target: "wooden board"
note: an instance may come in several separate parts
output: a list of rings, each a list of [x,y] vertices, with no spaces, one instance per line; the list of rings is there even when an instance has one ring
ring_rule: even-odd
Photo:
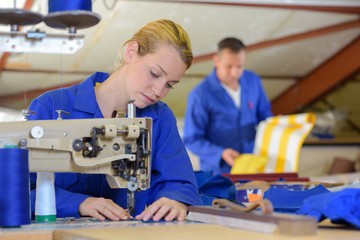
[[[232,181],[235,183],[239,181],[246,181],[261,180],[269,182],[279,181],[277,180],[282,179],[286,181],[299,182],[299,181],[304,182],[309,181],[309,178],[303,177],[298,177],[298,173],[257,173],[255,174],[222,174],[222,176],[227,177]]]
[[[197,221],[207,223],[223,225],[235,228],[239,228],[247,230],[268,233],[292,235],[315,235],[317,230],[317,223],[315,218],[304,216],[291,214],[279,213],[264,214],[258,211],[248,212],[241,212],[228,209],[215,208],[210,206],[189,206],[189,213],[187,217],[188,220]]]

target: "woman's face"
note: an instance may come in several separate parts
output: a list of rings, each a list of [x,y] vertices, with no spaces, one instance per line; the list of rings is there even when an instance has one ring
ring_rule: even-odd
[[[153,104],[163,99],[172,88],[176,84],[180,81],[180,79],[186,70],[186,66],[179,55],[175,48],[169,44],[161,44],[158,48],[155,53],[142,56],[138,56],[137,51],[129,52],[129,59],[126,70],[126,87],[129,98],[135,100],[135,105],[139,108],[144,108],[149,105]]]

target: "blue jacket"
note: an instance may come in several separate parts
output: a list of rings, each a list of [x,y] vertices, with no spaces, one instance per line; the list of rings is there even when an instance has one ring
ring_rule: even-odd
[[[230,172],[230,166],[225,163],[221,158],[223,150],[227,148],[231,148],[236,150],[241,153],[252,153],[258,123],[268,117],[273,115],[271,111],[271,105],[262,86],[260,77],[251,71],[245,70],[239,80],[241,88],[241,106],[238,108],[222,86],[216,74],[216,68],[197,86],[188,95],[183,138],[186,147],[200,158],[200,168],[204,171],[214,171],[214,174]]]
[[[135,192],[135,215],[140,214],[146,207],[162,197],[166,197],[175,200],[191,205],[199,205],[202,203],[198,191],[198,187],[191,163],[184,146],[179,135],[176,124],[176,120],[170,108],[164,103],[159,102],[142,109],[137,109],[136,117],[151,117],[153,120],[151,182],[150,188],[145,191]],[[57,114],[55,110],[61,109],[65,111],[70,112],[71,116],[63,115],[63,119],[103,118],[95,97],[94,87],[97,82],[101,83],[107,79],[109,75],[106,73],[101,73],[97,72],[81,83],[72,87],[55,90],[43,94],[32,102],[29,109],[37,113],[29,117],[29,120],[44,120],[57,119]],[[112,189],[108,186],[105,175],[97,174],[55,173],[55,182],[57,217],[79,217],[78,212],[79,205],[88,197],[102,197],[111,199],[116,203],[125,209],[127,200],[126,195],[127,189]],[[36,174],[32,174],[31,179],[32,190],[31,194],[32,206],[32,217],[34,213]]]

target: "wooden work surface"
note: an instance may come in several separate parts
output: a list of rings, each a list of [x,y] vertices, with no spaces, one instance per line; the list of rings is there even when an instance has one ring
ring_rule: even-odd
[[[348,229],[331,224],[328,220],[320,223],[316,236],[298,236],[292,237],[287,235],[267,234],[237,229],[216,225],[187,222],[177,223],[179,222],[164,223],[166,222],[148,224],[146,223],[126,225],[106,224],[95,227],[72,227],[68,229],[54,229],[30,230],[2,229],[0,236],[1,240],[25,239],[28,240],[71,240],[75,239],[90,240],[105,240],[124,239],[169,240],[186,240],[195,239],[199,240],[239,239],[248,239],[277,240],[285,239],[304,240],[343,239],[341,240],[360,239],[360,230]]]
[[[28,230],[20,231],[14,228],[15,229],[7,229],[5,230],[0,228],[0,239],[3,240],[30,240],[53,240],[53,230]]]

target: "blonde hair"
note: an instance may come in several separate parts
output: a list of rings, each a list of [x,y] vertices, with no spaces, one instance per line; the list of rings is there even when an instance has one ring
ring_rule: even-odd
[[[143,56],[156,52],[158,46],[162,43],[168,43],[174,47],[178,52],[183,61],[186,65],[188,69],[191,65],[193,58],[193,52],[192,54],[190,39],[186,31],[179,25],[170,20],[164,19],[153,21],[148,23],[139,30],[128,40],[124,43],[120,50],[118,54],[117,59],[115,66],[117,68],[123,65],[124,63],[122,51],[125,46],[132,41],[136,41],[139,45],[138,50],[138,55]]]

